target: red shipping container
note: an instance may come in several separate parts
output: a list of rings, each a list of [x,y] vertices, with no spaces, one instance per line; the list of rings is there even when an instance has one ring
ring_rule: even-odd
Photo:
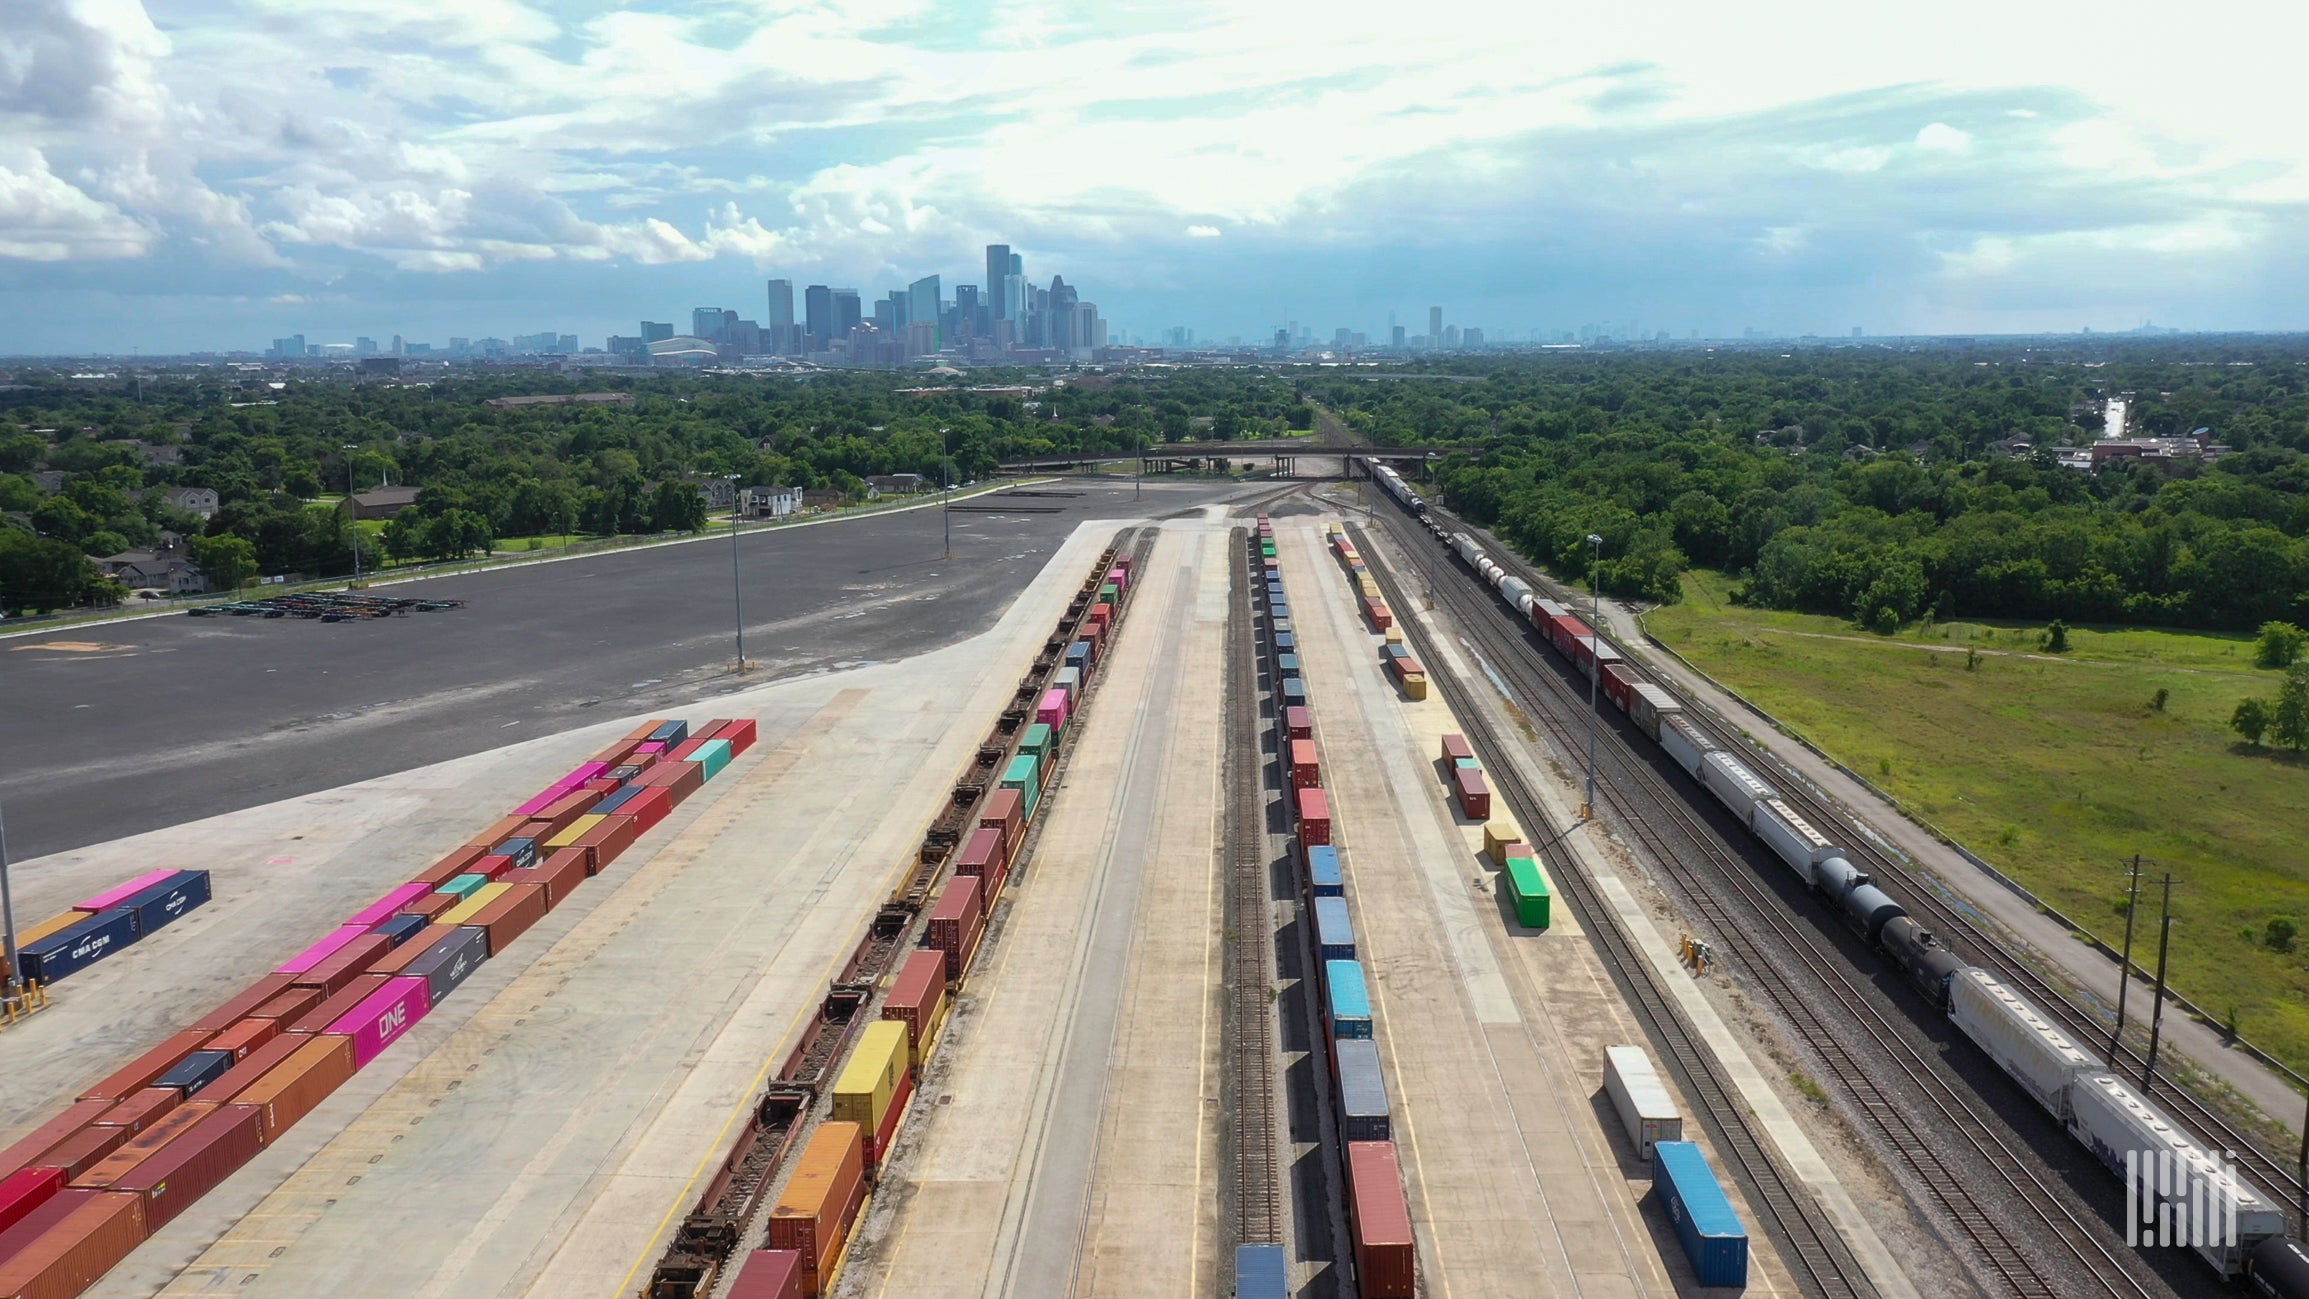
[[[980,814],[978,826],[999,828],[1003,833],[1006,851],[1013,850],[1025,827],[1021,790],[996,790],[988,797]]]
[[[539,886],[543,888],[548,909],[556,907],[570,896],[589,874],[588,853],[581,845],[557,850],[538,867],[508,872],[504,878],[506,882]]]
[[[755,719],[746,718],[732,720],[715,737],[729,742],[733,758],[754,746],[758,737],[758,727]]]
[[[48,1201],[64,1186],[65,1174],[61,1167],[43,1166],[26,1169],[0,1180],[0,1234],[22,1222],[36,1209]]]
[[[669,789],[673,797],[673,802],[677,804],[701,789],[705,781],[703,764],[694,762],[668,761],[656,766],[639,778],[636,783]]]
[[[1558,652],[1569,658],[1575,655],[1575,640],[1592,634],[1586,624],[1576,617],[1566,614],[1547,620],[1546,633]]]
[[[1463,816],[1475,820],[1487,820],[1490,814],[1491,798],[1483,773],[1479,770],[1470,768],[1455,768],[1453,774],[1456,798]]]
[[[901,1076],[878,1129],[866,1140],[864,1153],[866,1166],[870,1173],[886,1161],[905,1110],[915,1089],[915,1073],[910,1064]]]
[[[1294,789],[1303,789],[1321,786],[1319,759],[1316,744],[1311,740],[1291,740],[1289,744],[1289,778]]]
[[[323,1034],[338,1019],[355,1008],[386,982],[386,975],[365,973],[287,1025],[287,1032],[298,1034]]]
[[[467,846],[478,846],[485,851],[490,850],[508,838],[519,836],[524,832],[522,828],[530,819],[517,814],[505,817],[492,824],[469,841]]]
[[[606,746],[592,755],[589,761],[602,763],[607,767],[614,767],[623,764],[640,741],[621,739]]]
[[[354,1073],[352,1039],[343,1036],[321,1035],[304,1039],[305,1046],[238,1095],[234,1102],[256,1108],[260,1114],[260,1136],[268,1144],[315,1107]]]
[[[815,1294],[823,1287],[824,1274],[839,1257],[865,1192],[862,1131],[856,1123],[831,1121],[822,1123],[796,1161],[794,1172],[772,1211],[767,1240],[772,1248],[796,1250],[802,1257],[808,1293]]]
[[[193,1024],[191,1028],[218,1033],[245,1018],[253,1011],[289,989],[293,983],[293,976],[275,973],[268,975]]]
[[[505,872],[515,868],[515,859],[510,856],[497,854],[490,854],[477,859],[468,869],[468,873],[481,875],[493,882],[501,877]]]
[[[277,1035],[279,1026],[276,1020],[251,1018],[243,1020],[220,1032],[208,1042],[203,1049],[231,1051],[235,1064],[244,1059],[253,1051]]]
[[[62,1168],[68,1182],[78,1178],[99,1165],[133,1136],[128,1129],[119,1127],[89,1127],[67,1137],[40,1156],[40,1166]]]
[[[982,931],[983,919],[979,908],[980,880],[970,877],[954,877],[941,893],[928,921],[926,935],[929,946],[946,953],[947,976],[950,983],[959,981],[974,951]]]
[[[118,1102],[107,1098],[76,1103],[0,1152],[0,1177],[6,1177],[43,1162],[43,1156],[62,1142],[85,1129]]]
[[[1376,632],[1383,633],[1393,626],[1393,619],[1390,610],[1383,600],[1374,597],[1364,599],[1364,612]]]
[[[518,829],[510,837],[519,837],[530,838],[540,845],[558,832],[550,821],[540,818],[531,818],[523,821]]]
[[[944,952],[933,949],[925,949],[909,953],[884,1002],[882,1018],[903,1022],[907,1026],[911,1065],[917,1070],[921,1068],[939,1026],[938,1021],[946,998],[947,976]]]
[[[587,790],[605,795],[621,787],[623,782],[613,778],[603,776],[588,780],[582,787]]]
[[[493,844],[467,845],[452,852],[412,879],[416,882],[421,882],[436,887],[461,874],[467,873],[472,863],[487,855]]]
[[[578,839],[575,846],[585,850],[587,874],[596,874],[605,869],[635,841],[642,828],[634,817],[625,815],[610,815]]]
[[[763,1249],[747,1254],[729,1291],[727,1299],[808,1299],[812,1292],[805,1289],[807,1274],[802,1265],[802,1256],[797,1250]]]
[[[1287,707],[1285,711],[1285,722],[1287,737],[1293,740],[1312,739],[1312,726],[1311,711],[1307,706],[1299,705]]]
[[[249,1017],[283,1021],[293,1021],[327,997],[320,988],[291,988],[252,1011]]]
[[[142,1090],[204,1044],[210,1033],[195,1029],[178,1033],[106,1078],[82,1091],[79,1100],[102,1099],[117,1101]]]
[[[283,1032],[259,1047],[200,1092],[201,1099],[222,1103],[229,1102],[311,1041],[308,1037]]]
[[[969,834],[956,858],[954,871],[957,876],[1000,876],[1006,863],[1006,856],[1003,832],[1000,828],[981,827]]]
[[[115,1183],[114,1189],[143,1197],[148,1227],[159,1228],[254,1157],[261,1145],[258,1109],[245,1105],[226,1105],[215,1111]]]
[[[1306,788],[1297,791],[1297,835],[1302,845],[1315,846],[1331,844],[1330,814],[1325,793],[1321,788]]]
[[[476,913],[467,923],[485,930],[490,954],[494,958],[507,950],[509,946],[548,912],[549,906],[543,885],[515,884]]]
[[[150,1087],[116,1103],[95,1121],[95,1126],[124,1128],[132,1136],[139,1134],[178,1106],[185,1099],[178,1088]]]
[[[295,976],[296,986],[319,988],[332,995],[364,973],[392,948],[391,940],[382,935],[368,935],[349,943],[311,969]]]
[[[141,1132],[127,1137],[106,1156],[70,1179],[72,1186],[105,1190],[219,1108],[216,1102],[195,1100],[177,1107]]]
[[[667,818],[676,803],[672,790],[662,787],[648,788],[620,808],[618,815],[631,818],[636,824],[636,834],[645,833]]]
[[[1621,663],[1606,662],[1601,682],[1601,693],[1624,713],[1631,708],[1634,687],[1639,679],[1635,671]]]
[[[142,1243],[148,1233],[141,1199],[134,1195],[65,1190],[41,1208],[43,1213],[60,1206],[70,1206],[70,1212],[0,1264],[0,1294],[26,1299],[71,1299],[89,1287]]]
[[[1413,1299],[1416,1273],[1413,1235],[1394,1142],[1349,1142],[1348,1147],[1349,1210],[1358,1279],[1365,1299]]]
[[[455,894],[437,891],[418,898],[404,907],[403,913],[421,916],[430,922],[461,904],[464,898]]]
[[[1442,761],[1449,765],[1461,759],[1473,759],[1475,755],[1469,742],[1461,734],[1446,734],[1441,737]]]

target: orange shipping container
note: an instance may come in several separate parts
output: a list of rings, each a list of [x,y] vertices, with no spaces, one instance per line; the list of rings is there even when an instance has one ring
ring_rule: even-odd
[[[481,848],[486,853],[508,838],[523,834],[523,827],[530,819],[517,814],[502,818],[468,841],[468,846]]]
[[[418,875],[413,877],[413,882],[420,882],[436,887],[461,874],[466,873],[471,864],[487,854],[494,844],[469,844],[452,852]]]
[[[184,1098],[178,1089],[153,1087],[145,1089],[115,1104],[96,1120],[96,1126],[124,1128],[131,1137],[142,1132],[179,1105]]]
[[[0,1179],[5,1179],[26,1168],[38,1165],[47,1152],[86,1128],[114,1106],[118,1102],[100,1099],[78,1102],[0,1152]]]
[[[326,998],[327,994],[318,988],[292,988],[253,1010],[250,1017],[279,1021],[285,1024],[294,1021]]]
[[[546,914],[548,907],[544,887],[536,884],[514,884],[473,916],[467,923],[485,929],[491,957],[501,954],[523,933]]]
[[[638,838],[641,828],[635,818],[622,815],[610,815],[578,840],[576,846],[586,851],[588,874],[597,874],[609,865]]]
[[[402,907],[402,913],[419,915],[432,922],[461,903],[463,899],[459,895],[437,891],[423,895]]]
[[[234,1102],[258,1108],[261,1141],[268,1144],[315,1107],[354,1074],[352,1038],[340,1035],[319,1035],[258,1081],[234,1097]]]
[[[287,1026],[287,1032],[301,1034],[321,1034],[338,1019],[358,1006],[365,998],[378,990],[387,979],[381,974],[364,974],[335,994],[316,1004]]]
[[[198,1029],[178,1033],[129,1064],[80,1093],[80,1099],[121,1100],[148,1087],[152,1082],[202,1046],[210,1035]]]
[[[211,1038],[203,1049],[229,1051],[236,1063],[246,1058],[251,1052],[276,1036],[279,1031],[277,1020],[252,1018],[239,1021]]]
[[[311,1041],[309,1036],[291,1034],[284,1032],[257,1048],[200,1092],[200,1099],[222,1103],[229,1102]]]
[[[802,1255],[807,1293],[822,1293],[828,1275],[838,1263],[849,1231],[865,1195],[862,1131],[857,1123],[828,1121],[821,1124],[798,1159],[795,1170],[772,1212],[768,1241],[770,1248],[795,1250]]]
[[[65,1190],[58,1195],[78,1197],[83,1201],[59,1222],[0,1264],[0,1294],[16,1299],[72,1299],[93,1284],[143,1242],[148,1233],[142,1199],[133,1195]]]
[[[257,1008],[288,990],[293,984],[295,976],[275,973],[267,976],[190,1026],[210,1032],[219,1032],[246,1018]]]
[[[105,1157],[71,1179],[72,1186],[95,1189],[107,1188],[220,1107],[216,1102],[196,1100],[180,1105],[139,1133],[122,1142]]]

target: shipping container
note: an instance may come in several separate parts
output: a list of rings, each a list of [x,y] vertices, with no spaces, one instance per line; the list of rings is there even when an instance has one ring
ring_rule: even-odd
[[[123,1098],[98,1098],[76,1102],[0,1152],[0,1177],[11,1176],[25,1169],[47,1162],[44,1157],[63,1142],[82,1132]]]
[[[1636,1147],[1639,1158],[1649,1162],[1656,1142],[1682,1140],[1680,1112],[1644,1049],[1631,1044],[1606,1047],[1605,1087],[1631,1143]]]
[[[1296,791],[1296,833],[1301,843],[1310,846],[1330,844],[1332,840],[1330,811],[1325,791],[1319,788],[1306,788]]]
[[[25,1220],[28,1215],[55,1196],[64,1187],[65,1175],[63,1168],[49,1166],[24,1169],[0,1179],[0,1252],[8,1248],[4,1233]]]
[[[275,973],[266,976],[194,1023],[191,1027],[211,1032],[220,1031],[247,1017],[256,1009],[292,986],[293,976]]]
[[[195,1096],[230,1069],[236,1058],[230,1050],[203,1049],[195,1051],[154,1080],[154,1088],[173,1088],[189,1099]]]
[[[337,928],[277,968],[276,972],[294,976],[304,974],[336,954],[350,943],[369,935],[371,926],[365,923],[350,923]]]
[[[78,1099],[118,1101],[145,1089],[163,1074],[204,1045],[212,1034],[198,1029],[178,1032],[105,1078],[81,1091]]]
[[[1748,1278],[1748,1241],[1746,1232],[1700,1148],[1689,1141],[1659,1141],[1652,1147],[1652,1180],[1701,1286],[1745,1286]]]
[[[569,847],[554,853],[537,867],[529,870],[510,872],[505,878],[506,882],[518,885],[535,885],[544,888],[548,909],[557,907],[581,885],[590,872],[587,853],[583,847]]]
[[[204,1091],[202,1099],[222,1103],[234,1101],[240,1094],[309,1043],[312,1038],[283,1032],[253,1050]]]
[[[398,915],[404,913],[408,904],[430,891],[430,886],[421,881],[414,881],[397,887],[351,917],[346,925],[373,928]]]
[[[437,923],[456,925],[470,924],[475,916],[506,893],[513,886],[500,882],[487,882],[467,892],[460,903],[437,918]]]
[[[97,913],[36,943],[20,944],[17,951],[25,979],[51,985],[137,941],[136,914],[124,906]]]
[[[1518,924],[1535,929],[1546,929],[1551,923],[1552,893],[1543,870],[1526,845],[1517,846],[1525,855],[1511,855],[1504,863],[1500,878]]]
[[[1290,707],[1305,706],[1307,699],[1307,694],[1303,679],[1291,678],[1281,681],[1279,694],[1286,708]]]
[[[744,755],[758,740],[758,723],[754,718],[732,719],[715,736],[730,746],[732,758]]]
[[[519,865],[512,858],[501,852],[492,852],[472,864],[467,870],[471,873],[486,879],[492,880]],[[520,843],[525,841],[518,837],[506,840],[507,843]]]
[[[95,1120],[92,1126],[123,1128],[130,1137],[139,1134],[179,1105],[186,1097],[176,1088],[156,1085],[142,1090],[114,1104]]]
[[[1322,784],[1317,746],[1312,740],[1289,740],[1288,755],[1289,782],[1294,790],[1318,787]]]
[[[1415,1244],[1396,1148],[1390,1139],[1349,1142],[1347,1164],[1349,1213],[1361,1299],[1412,1299],[1416,1292]]]
[[[918,1071],[929,1055],[948,1009],[946,963],[943,951],[927,949],[909,952],[883,1004],[883,1018],[901,1023],[907,1028],[911,1063]]]
[[[1373,1020],[1368,991],[1362,966],[1355,960],[1333,959],[1325,961],[1324,976],[1326,1016],[1333,1037],[1344,1039],[1370,1038],[1373,1034]]]
[[[474,867],[474,871],[496,878],[507,869],[523,869],[536,865],[540,843],[532,838],[516,836],[505,840],[494,847],[491,854]],[[487,864],[494,858],[505,858],[505,866],[493,868]],[[571,825],[584,818],[576,818]]]
[[[16,942],[19,949],[60,933],[87,920],[90,914],[75,910],[69,910],[58,915],[19,930],[16,936]],[[0,953],[0,977],[6,977],[14,972]]]
[[[547,840],[541,847],[544,852],[550,854],[573,847],[586,835],[603,823],[607,818],[606,813],[590,812],[572,820],[568,825]]]
[[[1278,652],[1295,652],[1295,633],[1285,629],[1274,630],[1272,637],[1273,648]],[[1289,701],[1294,704],[1304,704],[1304,698]],[[1297,688],[1297,693],[1303,694],[1303,686]],[[1287,688],[1284,693],[1288,695],[1295,692]]]
[[[493,956],[501,954],[524,933],[547,914],[549,907],[544,889],[539,884],[507,884],[506,891],[480,910],[466,923],[486,932],[489,953]]]
[[[1385,1083],[1375,1042],[1368,1039],[1333,1039],[1330,1045],[1343,1138],[1350,1141],[1382,1141],[1391,1140],[1391,1123]]]
[[[402,967],[400,974],[425,980],[428,987],[428,1005],[437,1005],[459,986],[489,958],[488,935],[477,926],[456,927],[431,944],[418,956]]]
[[[364,934],[339,948],[330,956],[303,972],[293,976],[296,986],[317,988],[332,994],[363,974],[392,948],[392,943],[382,935]]]
[[[1629,712],[1632,707],[1634,690],[1639,680],[1634,670],[1623,663],[1607,662],[1601,683],[1601,694],[1623,712]]]
[[[586,853],[586,871],[588,875],[598,874],[614,862],[621,854],[632,846],[642,830],[639,820],[633,816],[617,814],[609,816],[580,839],[576,845]]]
[[[969,833],[955,859],[954,871],[955,875],[978,876],[989,880],[988,889],[996,888],[1007,862],[1002,831],[998,828],[981,827]]]
[[[211,884],[209,872],[201,870],[167,872],[163,879],[133,893],[117,905],[133,913],[139,935],[150,934],[211,900]]]
[[[386,975],[365,974],[346,987],[316,1004],[293,1021],[285,1021],[287,1032],[297,1034],[323,1034],[330,1025],[357,1007],[388,980]]]
[[[1491,808],[1491,796],[1483,771],[1471,768],[1455,768],[1451,774],[1455,800],[1462,815],[1470,819],[1481,820],[1489,818]]]
[[[767,1239],[771,1248],[795,1250],[802,1256],[806,1293],[815,1294],[825,1289],[841,1258],[852,1225],[865,1196],[863,1133],[856,1123],[829,1121],[821,1123],[795,1161],[793,1172],[772,1210]]]
[[[1702,762],[1706,754],[1716,751],[1716,746],[1701,729],[1684,716],[1663,717],[1657,737],[1663,748],[1676,763],[1695,777],[1699,776]]]
[[[1682,711],[1682,704],[1675,696],[1660,686],[1647,682],[1636,682],[1633,687],[1627,709],[1631,717],[1645,734],[1656,740],[1660,738],[1661,721],[1665,718],[1677,715]]]
[[[129,899],[168,880],[177,873],[174,869],[164,868],[142,874],[109,889],[84,899],[73,907],[74,911],[92,914],[113,909],[125,904]]]
[[[663,722],[649,733],[645,743],[654,743],[666,748],[675,747],[688,737],[687,721],[676,719]]]
[[[140,1196],[119,1193],[66,1190],[60,1192],[38,1212],[45,1214],[69,1207],[66,1213],[0,1263],[0,1294],[17,1299],[69,1299],[87,1289],[143,1242],[149,1232]]]
[[[528,813],[520,813],[499,819],[468,841],[468,846],[481,848],[485,854],[505,839],[520,834],[531,819]]]
[[[947,979],[951,983],[960,980],[982,932],[981,881],[970,877],[954,877],[943,889],[928,919],[925,936],[927,944],[946,954]]]
[[[1267,1244],[1243,1244],[1236,1247],[1233,1299],[1290,1299],[1287,1262],[1282,1246]]]
[[[291,988],[251,1011],[250,1017],[279,1021],[284,1032],[288,1031],[288,1026],[325,999],[327,995],[318,988]],[[292,979],[296,976],[280,976]]]
[[[113,1183],[113,1190],[138,1196],[143,1200],[146,1221],[153,1230],[164,1225],[254,1157],[262,1145],[260,1114],[253,1106],[225,1104]]]
[[[1483,855],[1496,864],[1504,864],[1507,854],[1506,849],[1511,844],[1523,842],[1521,831],[1512,823],[1504,820],[1495,820],[1485,822]]]
[[[747,1253],[739,1266],[736,1277],[727,1293],[727,1299],[810,1299],[812,1292],[805,1288],[807,1277],[799,1251],[779,1249],[759,1249]]]
[[[1440,760],[1447,764],[1454,764],[1461,759],[1471,759],[1476,757],[1472,747],[1462,734],[1448,733],[1441,736],[1440,749]]]
[[[1354,931],[1345,897],[1318,897],[1313,901],[1314,929],[1319,959],[1326,961],[1354,961],[1357,956]]]
[[[363,1067],[425,1017],[432,1004],[427,980],[421,977],[404,976],[393,978],[327,1028],[327,1035],[344,1035],[352,1040],[355,1069]]]
[[[1038,759],[1047,758],[1052,742],[1052,729],[1048,724],[1036,722],[1027,727],[1021,740],[1019,750],[1020,755],[1030,755]]]
[[[475,891],[491,882],[486,875],[474,873],[463,874],[443,883],[437,891],[458,898],[458,906]]]
[[[1549,620],[1545,629],[1552,645],[1565,657],[1577,661],[1579,642],[1592,636],[1591,629],[1577,616],[1566,613]]]
[[[1384,600],[1377,597],[1366,597],[1363,601],[1364,614],[1375,631],[1384,633],[1395,625],[1391,609]]]
[[[998,789],[989,795],[980,814],[979,826],[1002,829],[1007,852],[1014,849],[1025,828],[1023,793],[1016,789]]]
[[[111,1152],[70,1179],[71,1185],[87,1189],[108,1189],[159,1150],[176,1140],[220,1107],[215,1101],[190,1101],[175,1107],[138,1133],[130,1135],[123,1129],[90,1129],[91,1132],[118,1131],[126,1138],[112,1148]],[[69,1147],[69,1143],[57,1152],[59,1157]]]
[[[428,927],[427,918],[421,915],[404,913],[393,917],[375,927],[374,932],[377,936],[385,938],[391,948],[396,948],[415,937]]]
[[[635,835],[649,831],[662,821],[672,810],[675,802],[672,790],[660,787],[645,788],[613,815],[631,817],[635,823]]]
[[[912,1090],[913,1075],[905,1025],[901,1023],[885,1019],[868,1024],[860,1034],[850,1058],[834,1084],[831,1114],[834,1119],[858,1124],[864,1134],[864,1157],[867,1168],[876,1168],[885,1161]]]
[[[1955,973],[1949,986],[1951,1020],[2050,1113],[2064,1121],[2070,1116],[2066,1098],[2072,1079],[2097,1063],[2060,1029],[2051,1024],[2031,1002],[1988,971],[1969,966]]]
[[[1294,706],[1285,709],[1284,714],[1287,739],[1312,739],[1312,729],[1311,710],[1304,706]]]
[[[308,1038],[305,1045],[278,1066],[235,1096],[233,1101],[259,1110],[261,1138],[267,1145],[324,1100],[354,1073],[351,1039],[331,1034]]]
[[[604,796],[603,800],[595,805],[592,815],[606,815],[622,812],[627,804],[643,792],[643,787],[628,785],[627,787],[612,791]],[[642,773],[635,771],[636,776]]]
[[[1344,897],[1342,866],[1336,848],[1326,844],[1301,847],[1308,877],[1308,885],[1312,898]]]

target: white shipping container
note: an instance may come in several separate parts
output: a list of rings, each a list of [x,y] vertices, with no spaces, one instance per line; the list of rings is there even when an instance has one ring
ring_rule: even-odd
[[[2241,1272],[2246,1250],[2261,1240],[2285,1232],[2286,1214],[2243,1180],[2222,1160],[2217,1160],[2126,1082],[2104,1071],[2080,1074],[2071,1085],[2071,1131],[2120,1177],[2127,1176],[2126,1154],[2135,1154],[2134,1174],[2143,1205],[2161,1201],[2173,1210],[2142,1227],[2178,1231],[2183,1239],[2166,1243],[2185,1243],[2228,1276]]]
[[[1664,718],[1657,738],[1669,755],[1690,774],[1696,777],[1700,776],[1702,760],[1706,754],[1717,751],[1712,741],[1682,716]]]
[[[1751,813],[1751,828],[1773,851],[1808,883],[1814,882],[1816,864],[1842,851],[1784,803],[1773,797],[1757,803]]]
[[[2047,1020],[2033,1004],[1986,971],[1968,966],[1951,980],[1951,1020],[2054,1116],[2067,1121],[2069,1084],[2081,1073],[2093,1069],[2096,1063]]]
[[[1675,696],[1660,686],[1647,682],[1639,682],[1634,687],[1631,715],[1641,729],[1657,741],[1661,735],[1661,720],[1665,717],[1680,714],[1683,706]]]
[[[1638,1146],[1640,1156],[1648,1162],[1655,1142],[1682,1140],[1680,1113],[1644,1050],[1631,1044],[1607,1047],[1606,1089],[1632,1142]]]
[[[1704,755],[1700,762],[1699,775],[1703,785],[1743,821],[1749,820],[1755,804],[1762,800],[1779,798],[1778,792],[1729,754],[1719,750]]]

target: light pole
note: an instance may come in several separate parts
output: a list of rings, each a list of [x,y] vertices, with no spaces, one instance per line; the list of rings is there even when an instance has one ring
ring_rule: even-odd
[[[1587,765],[1582,820],[1593,819],[1596,791],[1596,755],[1601,667],[1600,654],[1603,645],[1600,614],[1600,593],[1598,572],[1602,539],[1600,535],[1591,533],[1586,538],[1593,548],[1590,573],[1591,583],[1591,703],[1587,752]]]
[[[942,518],[945,536],[943,558],[950,561],[953,557],[951,542],[951,454],[948,436],[950,429],[943,427],[939,429],[942,447],[941,469],[942,491]]]
[[[358,448],[353,444],[344,444],[343,448],[347,454],[347,493],[346,504],[351,533],[354,567],[353,585],[358,586],[361,580],[361,559],[360,555],[358,507],[355,498],[354,473],[354,454]]]
[[[731,526],[733,575],[733,608],[734,612],[737,656],[737,672],[741,677],[746,668],[743,644],[742,587],[739,575],[739,522],[742,512],[742,505],[738,494],[744,490],[735,486],[742,475],[728,474],[722,477],[733,485],[733,501]]]
[[[4,817],[0,815],[0,949],[4,949],[8,970],[7,1001],[13,1003],[21,999],[24,985],[13,917]]]

